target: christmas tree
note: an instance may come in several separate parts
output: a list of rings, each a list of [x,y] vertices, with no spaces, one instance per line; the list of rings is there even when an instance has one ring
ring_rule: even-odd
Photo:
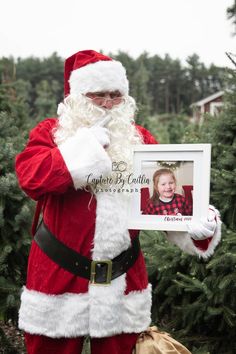
[[[14,169],[14,163],[15,155],[21,150],[26,139],[26,132],[30,128],[27,124],[27,107],[21,97],[17,97],[16,88],[10,80],[4,80],[0,87],[0,143],[1,147],[0,154],[0,242],[1,246],[0,253],[0,316],[6,320],[10,318],[13,322],[17,322],[20,294],[20,290],[25,281],[28,251],[30,240],[29,235],[30,223],[32,215],[31,211],[32,207],[28,199],[19,188]]]
[[[203,125],[192,125],[185,134],[182,143],[212,143],[211,202],[221,213],[223,223],[222,234],[222,242],[217,248],[212,258],[206,261],[183,253],[173,245],[168,244],[162,232],[142,232],[142,244],[146,259],[150,280],[153,286],[153,302],[152,313],[153,323],[170,333],[182,342],[195,354],[232,354],[236,353],[235,333],[236,329],[236,236],[235,228],[236,222],[235,212],[236,204],[236,181],[235,176],[236,168],[236,87],[231,85],[233,89],[227,93],[223,112],[218,118],[206,116]],[[236,83],[236,75],[232,75],[232,80]]]

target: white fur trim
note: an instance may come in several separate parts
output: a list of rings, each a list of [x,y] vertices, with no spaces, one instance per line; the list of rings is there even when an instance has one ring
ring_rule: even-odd
[[[76,134],[72,137],[68,138],[65,142],[58,146],[58,147],[70,173],[73,180],[74,185],[76,189],[83,187],[87,184],[88,175],[92,174],[93,178],[99,178],[101,174],[103,178],[111,174],[112,165],[111,161],[108,155],[103,147],[98,141],[92,132],[87,128],[82,128],[77,130]]]
[[[124,294],[126,287],[126,275],[125,274],[112,281],[109,286],[103,286],[89,285],[90,305],[90,335],[93,337],[111,336],[118,333],[126,332],[140,332],[147,328],[150,323],[151,295],[151,288],[149,287],[142,291],[137,291],[130,293],[126,296]],[[100,192],[96,194],[97,200],[97,207],[96,226],[94,240],[94,245],[92,257],[94,260],[99,259],[111,259],[118,255],[129,247],[131,242],[129,233],[127,229],[127,220],[128,196],[121,193]],[[111,210],[115,211],[111,219]]]
[[[93,63],[72,71],[69,81],[70,85],[70,94],[75,96],[82,93],[95,92],[114,91],[119,90],[123,95],[127,95],[129,90],[128,86],[128,82],[125,69],[120,62],[112,60],[113,61],[100,61]]]
[[[116,192],[112,193],[104,191],[96,194],[97,203],[96,216],[96,226],[94,238],[94,245],[92,258],[95,260],[104,259],[111,259],[115,257],[128,248],[131,244],[130,237],[127,227],[128,203],[128,197],[124,193],[120,193]],[[114,211],[111,218],[111,210]]]
[[[219,211],[212,206],[208,207],[215,212],[216,223],[216,227],[211,241],[208,246],[207,250],[204,251],[195,246],[191,237],[188,232],[168,231],[167,234],[167,239],[172,243],[176,244],[180,249],[189,254],[194,255],[198,255],[200,259],[200,257],[204,258],[208,258],[213,254],[216,247],[219,243],[221,239],[221,227],[222,221],[221,223]]]
[[[100,337],[111,336],[120,333],[138,333],[146,329],[150,325],[151,319],[151,286],[149,286],[145,289],[141,291],[135,291],[131,292],[127,295],[123,295],[122,292],[125,288],[125,275],[124,275],[114,280],[110,286],[96,286],[90,285],[89,289],[91,310],[89,322],[90,324],[90,335],[93,337]]]
[[[145,290],[141,291],[133,291],[126,295],[124,303],[124,310],[123,325],[122,325],[124,333],[133,333],[131,332],[137,333],[141,332],[149,326],[151,322],[151,307],[152,301],[151,290],[151,286],[150,284]]]
[[[82,294],[78,294],[66,293],[62,295],[49,295],[24,288],[21,298],[21,305],[19,313],[19,328],[29,333],[43,335],[54,338],[58,337],[75,337],[79,335],[86,335],[89,331],[89,321],[88,317],[89,307],[89,298],[88,293]]]
[[[120,283],[124,283],[124,276],[113,281],[113,285],[105,287],[111,291],[104,291],[105,286],[90,286],[89,294],[76,294],[68,293],[60,295],[49,295],[24,288],[21,298],[21,305],[19,315],[19,328],[29,333],[48,336],[54,338],[58,338],[63,337],[67,338],[88,335],[95,337],[100,337],[109,336],[120,333],[138,333],[144,330],[150,325],[151,319],[151,315],[150,311],[151,305],[151,286],[141,291],[134,291],[126,295],[121,294],[121,290]],[[97,297],[97,292],[104,292],[104,296],[110,294],[108,298]],[[106,301],[101,302],[102,298]]]
[[[100,337],[112,335],[116,333],[121,333],[123,329],[122,328],[123,320],[122,322],[123,314],[123,302],[125,287],[126,287],[125,274],[113,280],[109,286],[93,285],[89,285],[90,305],[90,316],[89,320],[90,326],[90,332],[91,336],[96,337]]]

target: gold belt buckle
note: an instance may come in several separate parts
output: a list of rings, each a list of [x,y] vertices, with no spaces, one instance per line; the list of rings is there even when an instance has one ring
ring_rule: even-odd
[[[109,285],[111,284],[112,270],[112,260],[101,260],[97,261],[93,260],[91,264],[91,270],[90,279],[90,283],[94,285]],[[98,264],[103,265],[101,264],[106,264],[107,266],[106,281],[102,283],[97,283],[96,280],[96,268]]]

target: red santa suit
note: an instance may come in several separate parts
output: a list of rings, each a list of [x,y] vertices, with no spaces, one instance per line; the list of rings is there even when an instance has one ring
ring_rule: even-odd
[[[57,120],[53,118],[44,120],[31,131],[29,141],[25,149],[16,157],[16,171],[21,187],[32,199],[43,202],[43,218],[50,231],[63,243],[82,255],[94,260],[112,259],[130,247],[132,238],[137,236],[137,231],[127,230],[126,224],[127,208],[127,201],[123,193],[111,192],[99,192],[94,195],[84,189],[88,172],[98,176],[111,173],[111,161],[106,151],[87,127],[79,130],[58,147],[54,140],[53,133]],[[91,284],[88,280],[74,275],[62,268],[48,257],[33,240],[29,256],[27,282],[22,292],[19,316],[19,328],[29,333],[55,338],[69,338],[87,335],[98,338],[111,336],[121,333],[138,333],[146,329],[151,321],[151,289],[148,280],[143,256],[140,252],[138,259],[128,272],[113,280],[109,286]],[[82,68],[77,69],[70,74],[71,89],[78,90],[78,82],[82,83],[79,92],[89,92],[91,89]],[[207,240],[207,246],[201,246],[201,241],[194,243],[186,232],[183,245],[178,245],[190,253],[204,255],[212,239]],[[152,144],[157,142],[145,128],[136,127],[142,135],[144,144]],[[100,57],[89,65],[89,76],[93,76],[93,64],[105,64],[109,60]],[[126,82],[118,76],[118,88],[122,93],[127,91]],[[110,80],[108,85],[103,81],[99,90],[114,90],[114,83]],[[107,68],[112,69],[110,61]],[[213,249],[218,241],[214,241]]]
[[[41,334],[51,337],[73,337],[89,334],[93,337],[101,337],[123,332],[139,332],[145,329],[150,323],[151,294],[143,257],[141,253],[135,264],[127,273],[112,281],[110,286],[98,286],[89,284],[88,280],[76,276],[63,269],[44,254],[33,240],[29,258],[27,284],[22,295],[22,304],[20,310],[19,327],[30,333]],[[94,197],[83,189],[75,191],[74,182],[60,151],[53,140],[52,131],[56,123],[56,119],[47,119],[38,125],[30,134],[30,139],[25,150],[16,157],[16,170],[21,187],[30,197],[36,200],[43,199],[43,217],[45,223],[53,234],[62,242],[79,253],[91,259],[112,259],[130,246],[130,238],[137,236],[137,231],[127,231],[125,224],[127,207],[124,203],[122,193],[99,192]],[[87,148],[104,156],[104,162],[101,168],[101,173],[106,167],[106,152],[87,129],[82,129],[82,138],[78,140],[82,147],[87,142]],[[155,143],[154,138],[145,129],[141,128],[145,143]],[[97,169],[97,156],[93,156]],[[84,166],[80,166],[80,176]],[[77,183],[82,183],[80,177]]]

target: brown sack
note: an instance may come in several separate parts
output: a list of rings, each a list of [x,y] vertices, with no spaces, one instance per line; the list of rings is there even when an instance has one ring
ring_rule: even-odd
[[[189,350],[180,343],[171,337],[168,333],[164,332],[160,332],[157,327],[150,327],[144,332],[142,332],[139,336],[132,354],[192,354]]]

